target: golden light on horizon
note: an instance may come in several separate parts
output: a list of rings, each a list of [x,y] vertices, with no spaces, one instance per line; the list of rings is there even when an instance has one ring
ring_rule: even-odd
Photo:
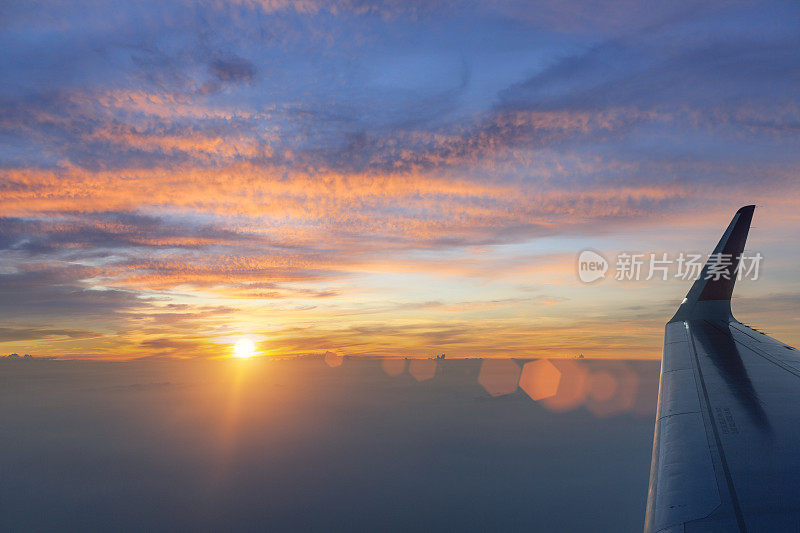
[[[234,357],[239,358],[249,358],[255,356],[257,353],[256,348],[256,344],[250,339],[245,338],[238,341],[233,347]]]

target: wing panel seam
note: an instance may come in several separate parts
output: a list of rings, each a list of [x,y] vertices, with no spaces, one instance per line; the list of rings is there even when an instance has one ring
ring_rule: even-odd
[[[724,476],[727,484],[738,526],[741,533],[746,533],[746,526],[727,462],[718,429],[711,409],[711,405],[695,344],[694,335],[690,328],[689,333],[691,349],[697,367],[697,371],[706,407],[707,412],[718,451]]]

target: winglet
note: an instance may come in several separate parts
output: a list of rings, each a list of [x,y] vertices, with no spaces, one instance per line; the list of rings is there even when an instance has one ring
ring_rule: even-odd
[[[732,319],[730,303],[739,264],[751,223],[755,205],[747,205],[738,210],[708,260],[683,302],[670,322],[692,319]],[[708,274],[712,268],[712,275]]]

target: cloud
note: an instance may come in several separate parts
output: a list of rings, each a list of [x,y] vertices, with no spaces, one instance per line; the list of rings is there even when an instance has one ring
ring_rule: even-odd
[[[9,321],[32,320],[48,320],[59,317],[69,316],[73,318],[105,318],[121,309],[136,307],[144,303],[139,294],[121,289],[100,289],[83,282],[102,272],[100,269],[70,265],[55,261],[50,264],[36,264],[13,273],[0,273],[0,311],[7,316]]]
[[[30,328],[5,328],[0,328],[0,342],[4,342],[26,340],[34,340],[52,337],[67,337],[71,339],[83,339],[97,336],[97,334],[91,331],[73,330],[48,329]]]
[[[225,59],[217,59],[209,63],[209,72],[221,82],[231,82],[235,83],[248,82],[252,81],[256,75],[256,70],[254,65],[248,61],[237,57]]]
[[[642,7],[626,3],[593,6],[556,2],[293,2],[242,2],[65,4],[1,6],[0,44],[10,57],[0,68],[5,83],[0,91],[0,308],[16,331],[83,331],[82,320],[105,337],[80,345],[93,353],[131,348],[167,354],[206,348],[185,329],[200,326],[211,336],[253,323],[255,301],[285,313],[285,321],[338,313],[353,322],[350,332],[328,331],[286,343],[286,350],[310,349],[326,335],[345,344],[390,350],[381,335],[395,340],[406,334],[418,347],[428,343],[496,350],[469,331],[470,323],[449,324],[459,307],[488,313],[509,305],[549,307],[553,317],[576,295],[557,291],[540,300],[509,304],[506,292],[478,298],[435,286],[430,295],[407,300],[397,297],[397,279],[421,273],[439,283],[464,278],[489,285],[566,269],[562,251],[537,250],[575,239],[596,239],[647,227],[654,239],[671,234],[676,224],[697,226],[731,208],[731,203],[758,201],[792,213],[800,164],[795,147],[800,133],[794,69],[800,48],[791,21],[797,6],[777,3],[771,8],[674,3]],[[439,316],[447,325],[354,324],[368,316],[397,317],[411,311]],[[516,255],[477,258],[466,251],[475,247],[511,247]],[[384,291],[382,305],[354,305],[370,291]],[[77,337],[40,334],[40,342],[77,342]],[[560,345],[541,336],[524,338],[554,348],[567,346],[567,334]]]

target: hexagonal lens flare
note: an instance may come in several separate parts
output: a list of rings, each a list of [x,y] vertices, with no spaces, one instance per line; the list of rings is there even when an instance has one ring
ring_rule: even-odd
[[[521,372],[520,366],[512,360],[508,359],[484,359],[482,363],[478,379],[479,384],[492,396],[499,396],[513,393],[517,390]]]
[[[532,399],[536,401],[551,397],[556,395],[561,377],[561,373],[549,360],[541,359],[525,364],[522,370],[519,385],[528,395]]]

